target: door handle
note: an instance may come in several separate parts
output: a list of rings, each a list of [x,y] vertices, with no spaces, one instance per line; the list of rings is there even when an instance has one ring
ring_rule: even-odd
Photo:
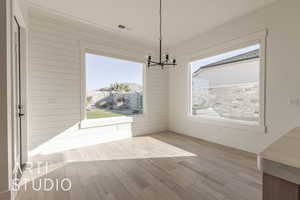
[[[21,113],[19,113],[19,117],[22,117],[26,114]]]

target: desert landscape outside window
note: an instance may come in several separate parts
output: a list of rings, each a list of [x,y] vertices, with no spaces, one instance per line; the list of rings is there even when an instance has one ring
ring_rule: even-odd
[[[111,117],[122,116],[128,116],[143,114],[143,84],[144,64],[125,60],[109,57],[86,53],[85,58],[86,101],[85,106],[87,119],[91,119]]]
[[[190,63],[191,69],[192,89],[192,115],[197,116],[201,116],[213,118],[226,119],[254,122],[259,122],[260,113],[259,96],[260,59],[260,45],[257,44],[225,53],[195,61]]]

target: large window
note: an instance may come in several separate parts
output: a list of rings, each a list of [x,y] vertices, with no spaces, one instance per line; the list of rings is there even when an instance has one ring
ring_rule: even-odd
[[[85,53],[85,65],[86,95],[85,102],[86,118],[91,119],[121,116],[126,116],[142,114],[143,112],[143,83],[144,65],[140,63],[103,56],[87,53]]]
[[[260,118],[260,67],[260,45],[257,44],[210,57],[194,61],[190,63],[191,81],[192,88],[191,91],[191,111],[193,116],[201,116],[210,118],[227,119],[258,123]]]

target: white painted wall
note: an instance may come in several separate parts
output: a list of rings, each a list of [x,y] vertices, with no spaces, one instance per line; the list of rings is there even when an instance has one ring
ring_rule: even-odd
[[[299,10],[300,6],[300,0],[279,0],[279,1],[259,11],[226,24],[179,45],[173,51],[180,59],[180,66],[169,73],[169,129],[176,132],[196,137],[251,152],[257,153],[292,128],[300,124],[300,106],[289,104],[290,99],[296,98],[300,96],[300,68],[299,63],[300,35],[300,26],[299,24],[300,14]],[[266,85],[266,124],[268,128],[268,133],[266,134],[209,124],[197,119],[191,119],[187,114],[188,96],[187,98],[188,82],[187,78],[188,68],[185,60],[188,56],[241,37],[251,33],[256,32],[263,29],[268,29],[267,48]]]
[[[159,70],[152,70],[147,73],[147,114],[142,117],[136,118],[132,128],[134,135],[138,135],[167,129],[169,116],[169,130],[193,136],[256,153],[261,151],[265,147],[300,122],[299,107],[289,104],[289,100],[299,96],[300,71],[298,59],[300,27],[298,23],[300,15],[298,10],[300,2],[296,0],[281,0],[266,8],[219,27],[194,39],[181,44],[172,50],[177,55],[183,59],[179,60],[181,66],[169,72],[169,90],[167,86],[168,76]],[[187,66],[184,62],[184,57],[223,43],[266,28],[269,32],[267,43],[266,114],[266,123],[269,132],[265,134],[213,125],[190,119],[187,115],[187,71]],[[145,46],[119,39],[89,26],[72,23],[68,20],[47,15],[35,10],[30,13],[31,45],[31,63],[29,71],[30,81],[29,85],[30,97],[30,127],[31,137],[35,136],[39,140],[47,140],[54,137],[80,122],[80,51],[79,41],[82,40],[102,46],[104,50],[108,48],[121,49],[131,55],[143,58],[147,53]],[[64,112],[67,108],[69,113]]]
[[[37,145],[47,141],[63,133],[70,128],[76,134],[80,120],[80,94],[81,90],[80,83],[81,74],[80,67],[81,58],[80,51],[80,44],[92,44],[93,47],[97,47],[99,51],[108,52],[107,55],[118,55],[140,59],[139,61],[143,62],[145,57],[152,49],[133,41],[128,41],[87,25],[69,20],[32,8],[29,15],[30,23],[30,52],[29,85],[30,119],[30,136],[31,144]],[[132,132],[133,136],[149,133],[166,130],[168,123],[168,72],[163,72],[159,69],[152,69],[146,72],[146,115],[135,117],[132,126]],[[101,128],[90,129],[93,134],[98,131],[103,132]],[[113,128],[117,130],[118,126]],[[88,134],[88,131],[83,131]]]

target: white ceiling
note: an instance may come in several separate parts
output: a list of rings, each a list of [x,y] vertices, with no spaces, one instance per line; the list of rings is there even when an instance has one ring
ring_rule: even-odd
[[[122,34],[144,42],[151,43],[158,41],[158,26],[159,18],[158,14],[159,8],[159,0],[30,0],[34,5],[50,10],[96,25],[104,29]],[[163,0],[163,41],[166,46],[172,46],[183,41],[223,24],[229,21],[254,11],[276,0]],[[121,30],[116,27],[120,24],[126,25],[129,29],[127,30]]]

